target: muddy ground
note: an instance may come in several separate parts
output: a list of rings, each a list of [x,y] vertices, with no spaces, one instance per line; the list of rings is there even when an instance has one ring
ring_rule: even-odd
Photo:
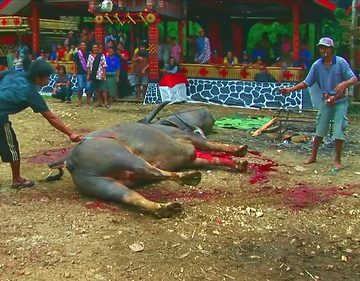
[[[349,136],[344,153],[344,164],[348,167],[336,173],[331,172],[334,144],[330,141],[320,149],[319,162],[309,166],[301,164],[310,150],[310,143],[298,144],[275,139],[275,133],[253,138],[248,131],[216,128],[216,133],[209,137],[213,140],[235,144],[249,144],[251,152],[246,157],[250,163],[250,171],[244,175],[223,170],[203,170],[203,181],[196,187],[184,187],[172,182],[162,182],[144,187],[139,191],[146,197],[160,201],[177,201],[183,203],[185,212],[176,218],[159,219],[118,204],[101,202],[78,194],[75,190],[70,176],[67,172],[62,180],[51,183],[41,181],[50,173],[45,163],[62,155],[73,145],[67,138],[54,129],[39,115],[28,110],[11,118],[20,141],[23,160],[23,176],[37,181],[37,186],[31,189],[15,190],[10,188],[10,167],[6,164],[0,163],[0,280],[215,280],[331,280],[360,280],[360,197],[359,117],[352,117],[350,121]],[[77,108],[74,104],[62,104],[49,100],[50,107],[70,125],[83,133],[122,122],[137,121],[154,107],[133,103],[117,103],[111,109],[88,107]],[[230,116],[235,113],[250,117],[259,114],[275,115],[275,112],[243,110],[212,106],[211,110],[216,117]],[[295,130],[310,133],[313,129],[313,122],[288,124]],[[145,247],[141,252],[132,251],[131,245]],[[164,110],[163,115],[172,112],[175,107]]]

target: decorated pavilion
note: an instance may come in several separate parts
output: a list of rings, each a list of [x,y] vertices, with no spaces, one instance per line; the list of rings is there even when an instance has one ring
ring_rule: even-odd
[[[199,0],[195,1],[187,0],[48,0],[28,0],[22,1],[0,0],[0,14],[25,16],[29,18],[28,24],[32,34],[32,49],[34,53],[39,51],[40,18],[58,18],[59,15],[93,17],[95,28],[95,35],[98,42],[103,42],[105,34],[105,24],[129,24],[133,27],[140,23],[145,24],[148,30],[149,55],[150,71],[149,77],[155,86],[147,89],[156,88],[156,82],[159,77],[158,55],[159,33],[159,22],[176,21],[178,25],[178,34],[179,44],[183,46],[190,34],[188,21],[195,21],[205,28],[213,49],[224,50],[224,41],[230,42],[233,49],[244,50],[248,34],[252,26],[259,22],[267,24],[276,21],[284,23],[292,22],[292,34],[293,56],[296,61],[299,57],[300,45],[300,25],[302,24],[309,28],[309,23],[313,23],[316,27],[314,41],[321,35],[318,29],[320,20],[332,17],[332,12],[340,0]],[[218,79],[225,81],[244,81],[253,80],[255,75],[260,70],[253,68],[245,68],[240,65],[235,67],[189,64],[183,64],[182,68],[189,78],[199,80],[193,81]],[[277,78],[284,74],[287,81],[297,81],[301,79],[302,73],[302,68],[288,68],[285,73],[278,68],[269,68],[268,71]],[[290,106],[299,107],[298,94],[294,94],[294,100],[290,102]],[[190,94],[194,94],[205,85],[197,87],[190,87]],[[133,41],[135,33],[131,32],[130,37]],[[18,23],[13,20],[13,24],[17,27]],[[208,98],[202,97],[203,102]],[[246,85],[239,88],[244,89]]]

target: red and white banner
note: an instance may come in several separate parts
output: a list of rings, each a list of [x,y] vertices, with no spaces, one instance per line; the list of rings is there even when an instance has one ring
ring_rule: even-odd
[[[173,74],[164,74],[162,78],[159,83],[160,94],[161,96],[162,102],[169,101],[173,103],[187,101],[186,88],[186,84],[188,84],[189,83],[187,79],[183,73],[177,73]]]

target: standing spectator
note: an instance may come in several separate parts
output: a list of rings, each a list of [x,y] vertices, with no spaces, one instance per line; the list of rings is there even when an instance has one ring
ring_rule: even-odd
[[[273,55],[273,51],[272,47],[273,45],[269,38],[269,36],[267,32],[263,32],[262,34],[262,38],[260,42],[261,47],[265,50],[265,54],[263,58],[264,61],[268,63],[270,62],[270,59]]]
[[[300,58],[300,63],[305,69],[309,69],[311,66],[312,55],[310,49],[309,51],[309,47],[307,43],[302,43],[300,50],[300,54],[299,52]]]
[[[83,92],[85,89],[86,95],[86,101],[88,105],[90,104],[91,100],[91,84],[89,80],[87,78],[87,74],[88,66],[87,68],[89,54],[86,49],[86,44],[85,42],[81,42],[79,46],[79,49],[77,53],[76,52],[73,59],[74,61],[74,74],[77,78],[78,100],[78,106],[82,106],[82,100]]]
[[[22,177],[20,169],[21,166],[19,146],[16,135],[9,120],[9,115],[19,113],[30,106],[34,112],[39,113],[55,128],[65,134],[74,142],[79,142],[82,138],[65,125],[60,118],[50,111],[45,101],[35,88],[42,87],[48,84],[49,77],[53,72],[52,66],[48,63],[42,60],[36,60],[30,67],[27,73],[20,73],[12,71],[5,71],[0,73],[0,155],[3,162],[10,163],[12,174],[12,187],[17,188],[32,187],[35,183]]]
[[[316,162],[318,149],[321,143],[323,138],[327,136],[331,119],[334,121],[333,128],[334,132],[336,155],[334,161],[334,172],[342,168],[341,159],[342,149],[345,138],[344,130],[346,126],[347,120],[346,116],[348,107],[348,98],[346,94],[346,89],[350,86],[355,84],[358,80],[345,59],[334,54],[334,41],[330,38],[326,37],[320,39],[318,45],[321,57],[312,66],[305,80],[292,87],[279,89],[282,94],[287,94],[294,91],[304,89],[317,83],[320,88],[323,95],[318,114],[317,119],[315,138],[313,142],[311,155],[303,164],[310,164]]]
[[[20,41],[19,44],[18,49],[17,49],[19,53],[19,55],[22,59],[23,58],[29,53],[29,49],[27,45],[24,43]]]
[[[74,43],[73,45],[71,45],[69,52],[70,52],[72,59],[73,59],[75,55],[78,51],[78,49]]]
[[[118,87],[119,93],[118,92],[118,97],[124,97],[131,94],[130,91],[130,87],[128,79],[128,70],[129,52],[125,49],[125,45],[121,42],[120,41],[117,45],[117,54],[119,55],[120,59],[120,70]]]
[[[199,35],[196,39],[196,52],[195,61],[196,63],[205,64],[209,62],[211,55],[210,42],[208,38],[206,37],[205,36],[205,31],[202,29],[199,30]]]
[[[107,46],[107,45],[110,40],[113,41],[113,46],[115,43],[116,45],[118,40],[117,36],[116,31],[117,30],[113,29],[109,31],[108,31],[104,41],[105,42],[105,46]]]
[[[104,53],[105,57],[106,56],[110,53],[107,51],[111,48],[112,49],[114,49],[115,45],[114,46],[114,42],[113,40],[109,40],[106,45],[105,48],[106,46],[106,48],[103,53]]]
[[[53,44],[52,49],[50,53],[49,60],[52,61],[56,61],[58,60],[58,56],[57,47],[58,46],[54,45]]]
[[[180,46],[177,42],[175,37],[170,38],[172,39],[172,40],[171,57],[175,58],[176,62],[179,63],[181,62],[182,58],[182,50]]]
[[[24,71],[23,66],[23,57],[20,56],[19,51],[15,51],[14,68],[15,70],[20,72]]]
[[[71,97],[72,93],[70,85],[71,84],[70,79],[67,75],[66,73],[66,69],[64,65],[60,65],[59,69],[58,70],[58,75],[55,82],[52,97],[59,99],[63,102],[67,101],[65,102],[71,103]]]
[[[14,69],[15,53],[15,52],[14,48],[10,48],[6,57],[7,62],[7,66],[9,70],[12,69]]]
[[[224,64],[233,65],[234,65],[238,64],[238,58],[234,56],[232,52],[230,51],[228,51],[226,56],[223,61]]]
[[[65,45],[64,56],[62,59],[62,61],[66,62],[70,62],[72,59],[72,55],[70,51],[70,49],[68,45]]]
[[[65,47],[60,44],[58,44],[57,49],[57,60],[59,60],[59,61],[63,60],[63,59],[65,55]]]
[[[66,38],[65,39],[63,44],[64,46],[68,45],[69,46],[75,43],[73,37],[74,32],[73,31],[69,31]]]
[[[97,106],[102,106],[103,102],[108,109],[109,107],[109,101],[107,96],[106,85],[106,66],[107,68],[106,60],[104,54],[100,50],[98,44],[94,44],[92,48],[92,53],[89,55],[87,63],[87,79],[92,81],[94,91],[96,92]]]
[[[148,57],[149,55],[147,49],[146,51],[146,46],[143,42],[140,46],[139,50],[134,56],[132,60],[132,62],[134,65],[133,69],[135,78],[136,94],[137,99],[140,100],[145,97],[148,81],[148,67],[149,69]]]
[[[26,55],[23,59],[23,68],[25,72],[29,70],[30,64],[32,63],[33,59],[32,53],[31,55],[30,53]]]
[[[122,43],[124,45],[124,49],[127,43],[127,38],[126,34],[122,31],[120,30],[118,33],[118,43]]]
[[[165,63],[163,60],[163,54],[164,40],[161,38],[159,38],[158,51],[158,55],[159,67],[160,69],[164,67]]]
[[[188,52],[190,52],[186,55],[188,55],[189,62],[191,63],[195,62],[197,46],[196,40],[196,36],[192,35],[188,39],[189,48]]]
[[[108,54],[106,57],[106,62],[107,66],[106,71],[106,81],[108,94],[110,97],[110,101],[113,102],[117,101],[117,85],[119,81],[120,71],[120,60],[119,56],[116,56],[113,48],[109,48],[108,50]]]
[[[86,44],[89,40],[89,30],[87,28],[83,28],[80,34],[80,38],[81,42],[86,42]]]
[[[282,57],[285,57],[289,55],[292,49],[292,43],[290,39],[290,36],[288,35],[284,35],[282,39],[281,49],[282,55]]]
[[[162,50],[162,59],[164,63],[168,62],[170,58],[172,49],[172,44],[171,37],[166,37],[165,42],[163,45]]]

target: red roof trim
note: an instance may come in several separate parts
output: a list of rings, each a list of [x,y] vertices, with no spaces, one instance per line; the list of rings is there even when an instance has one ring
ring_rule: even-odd
[[[0,11],[6,7],[6,6],[10,4],[11,0],[5,0],[1,3],[0,4]]]
[[[314,0],[316,3],[332,11],[334,11],[337,7],[337,5],[332,2],[328,0]]]

